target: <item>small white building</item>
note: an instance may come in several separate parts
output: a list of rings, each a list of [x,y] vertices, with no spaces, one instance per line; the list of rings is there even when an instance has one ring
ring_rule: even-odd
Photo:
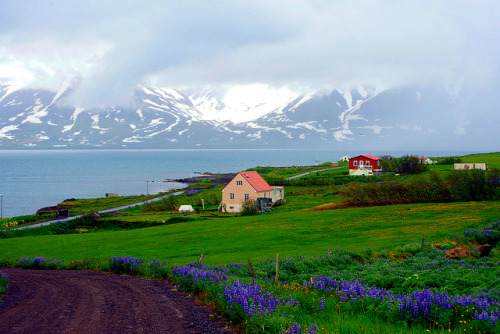
[[[181,205],[179,209],[179,212],[185,212],[183,213],[189,212],[193,212],[195,211],[191,205]]]
[[[487,170],[487,163],[454,163],[454,169],[457,170],[469,170],[476,169],[483,170]]]
[[[432,160],[428,157],[418,157],[419,161],[423,164],[434,164],[437,162]]]
[[[348,161],[352,158],[350,156],[346,155],[342,156],[341,156],[339,161],[342,162],[350,162]]]
[[[276,203],[277,201],[284,200],[284,187],[282,186],[272,186],[272,203]]]

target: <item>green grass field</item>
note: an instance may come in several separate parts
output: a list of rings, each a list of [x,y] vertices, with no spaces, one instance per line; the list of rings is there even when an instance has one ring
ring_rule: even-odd
[[[183,264],[194,261],[203,253],[207,264],[223,264],[231,262],[246,262],[251,259],[256,261],[274,257],[277,252],[284,256],[315,255],[326,254],[328,249],[349,249],[360,250],[368,248],[375,250],[392,247],[409,242],[420,242],[424,233],[428,241],[441,239],[469,228],[477,228],[497,221],[500,210],[500,201],[462,203],[401,205],[382,207],[354,208],[316,211],[286,211],[286,205],[272,213],[246,217],[208,218],[184,223],[129,231],[118,231],[50,236],[26,237],[0,240],[0,254],[7,258],[41,256],[69,260],[91,257],[130,256],[146,259],[154,258],[177,264]]]
[[[493,168],[500,169],[500,152],[495,152],[493,153],[477,154],[462,156],[461,158],[463,162],[468,163],[486,163],[488,164],[488,168]]]

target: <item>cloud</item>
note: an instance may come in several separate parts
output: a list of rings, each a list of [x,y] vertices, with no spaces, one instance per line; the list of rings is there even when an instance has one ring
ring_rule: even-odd
[[[92,2],[39,0],[1,2],[0,7],[0,71],[0,77],[23,72],[22,81],[32,86],[55,87],[70,76],[79,78],[80,85],[71,99],[79,105],[117,104],[126,101],[138,84],[150,83],[161,86],[182,87],[205,85],[233,85],[257,83],[306,89],[362,83],[393,85],[423,82],[445,84],[459,92],[466,83],[487,84],[498,67],[500,52],[497,44],[500,37],[500,7],[496,1],[439,1],[428,3],[417,1],[396,2],[392,1],[195,1],[100,1]]]

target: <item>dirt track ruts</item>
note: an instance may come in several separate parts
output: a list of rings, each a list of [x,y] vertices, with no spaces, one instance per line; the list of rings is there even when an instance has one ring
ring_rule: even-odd
[[[0,333],[231,333],[218,321],[211,321],[209,312],[205,306],[197,304],[193,298],[179,292],[167,282],[89,271],[63,271],[25,270],[9,268],[0,268],[0,270],[10,276],[9,292],[0,305]]]

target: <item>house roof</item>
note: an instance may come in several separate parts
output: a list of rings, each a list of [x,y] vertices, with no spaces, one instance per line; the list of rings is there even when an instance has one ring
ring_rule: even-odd
[[[263,179],[257,171],[245,171],[238,174],[240,174],[244,177],[257,192],[266,191],[272,191],[272,187]]]
[[[381,160],[380,158],[370,155],[361,155],[357,156],[351,159],[352,160],[360,157],[364,157],[372,160]]]

